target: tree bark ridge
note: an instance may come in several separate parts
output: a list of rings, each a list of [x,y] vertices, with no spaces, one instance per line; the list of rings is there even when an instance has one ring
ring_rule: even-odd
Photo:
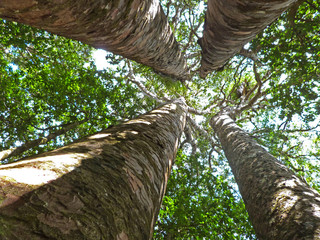
[[[0,2],[0,17],[8,20],[15,21],[46,30],[52,33],[83,42],[96,48],[100,48],[120,55],[151,67],[157,72],[168,76],[172,78],[184,81],[189,78],[189,72],[184,58],[175,39],[166,17],[160,5],[158,0],[129,0],[111,1],[59,0],[55,1],[37,0],[5,0]]]
[[[211,120],[211,124],[218,136],[220,140],[226,156],[231,167],[254,228],[259,239],[264,240],[286,240],[301,239],[305,240],[320,239],[320,194],[310,187],[290,170],[271,155],[246,133],[239,127],[235,123],[227,114],[218,114]]]
[[[256,35],[277,18],[296,1],[294,0],[244,0],[208,0],[207,12],[206,13],[203,37],[199,39],[199,43],[202,49],[202,57],[200,71],[200,77],[204,78],[212,71],[223,67],[228,60],[240,51],[243,46],[254,38]]]
[[[93,239],[151,239],[153,230],[165,191],[168,178],[178,146],[179,139],[185,125],[186,113],[186,106],[183,100],[178,99],[137,118],[87,137],[77,142],[50,152],[10,164],[0,166],[0,239],[7,240],[24,239],[28,240],[47,239]]]

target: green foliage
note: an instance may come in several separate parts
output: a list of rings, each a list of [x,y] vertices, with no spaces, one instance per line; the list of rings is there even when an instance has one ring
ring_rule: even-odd
[[[314,116],[320,114],[318,106],[320,102],[319,95],[319,82],[320,72],[319,68],[320,60],[320,26],[319,1],[304,1],[303,3],[299,2],[287,12],[281,16],[281,18],[262,33],[253,41],[250,48],[258,53],[260,62],[267,66],[272,74],[272,81],[270,81],[270,87],[269,92],[271,97],[270,102],[274,105],[280,108],[280,118],[290,120],[295,113],[299,114],[307,122],[314,119]]]
[[[60,37],[12,22],[1,21],[0,28],[1,39],[0,44],[3,54],[0,59],[1,63],[0,70],[1,77],[0,88],[0,136],[0,150],[7,149],[28,141],[42,137],[58,129],[60,125],[85,120],[81,125],[56,139],[41,148],[34,149],[24,155],[29,155],[39,151],[45,151],[67,143],[71,141],[105,128],[110,124],[115,124],[119,121],[137,116],[140,109],[150,109],[152,106],[137,97],[137,90],[130,85],[126,84],[126,80],[120,76],[116,77],[114,72],[105,70],[98,71],[91,57],[92,49],[81,43]]]
[[[236,191],[234,191],[229,183],[234,181],[225,176],[223,172],[211,169],[204,164],[204,160],[198,155],[189,157],[184,155],[181,150],[178,154],[167,188],[167,193],[163,201],[162,208],[160,212],[160,218],[154,234],[154,239],[238,239],[255,239],[253,231],[247,217],[243,202],[239,198]]]
[[[257,36],[255,40],[251,42],[249,49],[257,54],[262,69],[270,73],[270,80],[266,89],[267,107],[250,119],[250,123],[254,126],[252,133],[260,143],[269,149],[268,151],[289,167],[298,175],[315,188],[319,190],[319,172],[318,167],[320,159],[318,149],[319,129],[320,77],[319,67],[320,61],[320,28],[319,1],[300,1],[285,13],[275,22],[268,28]]]
[[[264,83],[263,94],[263,101],[244,112],[239,122],[240,126],[248,129],[259,142],[281,161],[312,186],[319,191],[319,135],[318,118],[320,107],[319,90],[320,33],[319,5],[318,1],[305,1],[301,6],[297,5],[284,14],[267,29],[257,36],[255,40],[250,43],[249,50],[256,54],[258,59],[256,62],[261,79]],[[243,235],[245,240],[253,236],[250,225],[246,225],[247,221],[237,222],[236,218],[241,218],[242,207],[233,191],[228,192],[227,181],[229,188],[233,184],[231,179],[224,175],[220,175],[209,170],[207,163],[205,168],[202,161],[208,161],[210,153],[210,144],[202,145],[203,140],[197,136],[198,154],[203,153],[201,157],[180,155],[172,174],[155,234],[155,239],[212,239],[240,239]],[[256,83],[255,76],[252,70],[253,60],[242,56],[235,56],[223,71],[213,73],[204,81],[195,75],[191,82],[186,83],[189,88],[182,93],[186,98],[189,105],[197,109],[207,109],[213,105],[218,105],[212,109],[212,115],[219,110],[220,103],[230,106],[239,106],[241,102],[236,91],[244,81],[248,84],[248,88],[252,89]],[[200,5],[194,5],[193,13],[177,3],[169,4],[173,1],[163,1],[165,6],[169,6],[168,14],[176,35],[183,49],[191,55],[199,51],[196,42],[196,34],[188,41],[188,31],[198,24],[203,22],[203,15],[196,13]],[[224,216],[218,207],[215,216],[205,214],[206,206],[215,203],[219,205],[230,204],[235,208],[228,208]],[[218,229],[214,224],[219,217],[226,222],[230,219],[230,227],[235,223],[247,230],[247,235],[238,230],[225,229],[221,224]],[[227,166],[224,158],[216,156],[212,163],[212,168],[223,169]],[[183,23],[174,25],[174,18],[178,9],[182,9]],[[189,62],[195,72],[197,70],[199,57],[195,54]],[[200,19],[190,24],[187,19]],[[210,184],[216,188],[216,192],[211,192]],[[206,123],[203,127],[211,133]],[[218,235],[222,232],[230,236]]]
[[[180,47],[186,55],[192,76],[192,81],[184,83],[176,82],[155,73],[149,68],[108,53],[106,70],[97,70],[92,58],[92,49],[83,44],[15,23],[0,21],[0,47],[3,53],[0,58],[0,150],[4,150],[48,134],[71,122],[84,121],[79,126],[45,145],[26,152],[23,156],[30,155],[55,148],[124,120],[132,118],[156,106],[155,101],[145,97],[138,87],[129,81],[128,77],[131,73],[145,86],[146,90],[161,98],[175,98],[183,96],[190,107],[201,110],[206,110],[214,106],[210,112],[201,118],[197,123],[211,136],[215,136],[208,124],[210,117],[226,106],[237,107],[243,103],[237,92],[243,82],[252,90],[257,84],[252,59],[242,56],[234,57],[223,71],[211,73],[205,81],[197,76],[200,60],[200,48],[197,42],[203,29],[205,6],[202,1],[188,0],[182,1],[162,0],[161,2]],[[239,125],[251,132],[253,136],[275,156],[293,170],[315,188],[319,191],[320,137],[319,129],[320,99],[319,67],[320,57],[320,24],[319,3],[315,0],[308,0],[286,12],[266,30],[261,33],[249,45],[249,50],[256,54],[258,59],[255,64],[264,83],[261,102],[244,111],[238,121]],[[255,239],[254,232],[250,224],[226,160],[217,146],[212,146],[208,139],[196,129],[192,129],[194,141],[199,149],[193,153],[188,145],[179,151],[170,179],[154,235],[154,239]]]

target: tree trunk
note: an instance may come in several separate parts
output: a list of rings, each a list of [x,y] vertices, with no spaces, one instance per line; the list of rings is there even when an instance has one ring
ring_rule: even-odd
[[[28,240],[47,239],[64,239],[68,240],[87,239],[113,239],[117,240],[140,239],[151,239],[154,226],[165,190],[170,171],[177,149],[179,139],[185,125],[186,105],[182,100],[178,99],[135,119],[120,125],[112,127],[74,143],[50,152],[0,167],[0,239],[7,240],[24,239]]]
[[[35,0],[5,0],[0,2],[0,17],[8,20],[15,21],[46,30],[52,33],[83,42],[96,48],[100,48],[120,55],[151,67],[156,71],[176,79],[185,80],[188,78],[188,72],[185,60],[174,37],[166,17],[160,5],[158,0],[132,0],[110,1],[98,1],[94,0],[88,1],[80,0],[76,1],[72,0],[47,1],[43,0],[33,1]]]
[[[295,0],[240,0],[208,0],[208,4],[205,21],[203,36],[199,41],[202,49],[202,58],[200,72],[200,78],[206,78],[207,74],[224,66],[228,59],[232,57],[241,50],[244,45],[250,41],[269,24],[281,15]]]
[[[239,127],[235,123],[227,114],[219,114],[212,118],[211,123],[220,140],[227,158],[231,167],[251,220],[257,235],[260,240],[311,240],[320,239],[320,195],[299,178],[290,170],[271,155]]]

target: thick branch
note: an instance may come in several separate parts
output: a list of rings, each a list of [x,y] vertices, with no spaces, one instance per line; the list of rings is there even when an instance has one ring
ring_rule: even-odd
[[[202,58],[200,72],[200,78],[206,78],[207,74],[224,66],[228,60],[230,58],[240,51],[243,46],[250,41],[269,24],[273,22],[284,11],[293,4],[295,3],[295,0],[278,0],[274,1],[262,0],[250,0],[246,1],[240,0],[208,0],[208,7],[205,21],[203,37],[200,39],[199,43],[202,49]]]
[[[36,1],[30,0],[12,0],[8,1],[0,1],[0,17],[8,20],[15,21],[36,27],[71,39],[78,40],[96,48],[100,48],[120,55],[151,67],[156,71],[172,78],[184,81],[189,75],[186,63],[172,32],[166,17],[158,1],[159,0],[131,1],[90,1],[80,0],[76,1],[70,0],[52,1],[40,0]]]

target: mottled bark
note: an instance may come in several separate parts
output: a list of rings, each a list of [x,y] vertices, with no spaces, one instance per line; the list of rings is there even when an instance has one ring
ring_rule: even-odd
[[[55,132],[51,133],[45,137],[44,137],[29,141],[18,147],[13,148],[1,151],[0,154],[0,161],[2,161],[5,159],[12,157],[18,156],[28,150],[36,147],[42,144],[45,144],[53,139],[54,139],[63,134],[64,134],[72,129],[73,129],[82,123],[86,121],[87,120],[83,120],[83,121],[76,122],[61,126],[61,129],[60,129]]]
[[[186,111],[186,104],[181,100],[176,100],[159,108],[128,122],[115,126],[62,148],[21,161],[0,167],[0,239],[7,240],[24,239],[28,240],[47,239],[64,239],[68,240],[87,239],[113,239],[117,240],[138,239],[151,239],[154,226],[165,190],[170,171],[177,149],[179,139],[185,125]]]
[[[211,120],[211,124],[218,136],[237,182],[251,220],[259,240],[311,240],[320,239],[320,195],[303,181],[293,174],[294,173],[278,161],[238,126],[235,123],[227,114],[221,114],[216,116]]]
[[[2,0],[0,3],[0,17],[9,20],[15,21],[46,30],[53,33],[73,39],[81,41],[96,48],[101,48],[120,55],[146,65],[152,67],[155,71],[179,80],[186,80],[188,77],[188,72],[185,60],[174,37],[167,20],[158,0],[132,0],[102,1],[92,0],[88,1],[82,0],[57,0],[53,1],[39,0]]]
[[[232,57],[241,50],[244,45],[250,41],[269,24],[273,22],[283,12],[295,2],[295,0],[212,0],[208,0],[208,4],[205,21],[203,36],[199,41],[202,49],[202,56],[200,72],[200,77],[205,78],[207,74],[224,66],[228,59]]]

